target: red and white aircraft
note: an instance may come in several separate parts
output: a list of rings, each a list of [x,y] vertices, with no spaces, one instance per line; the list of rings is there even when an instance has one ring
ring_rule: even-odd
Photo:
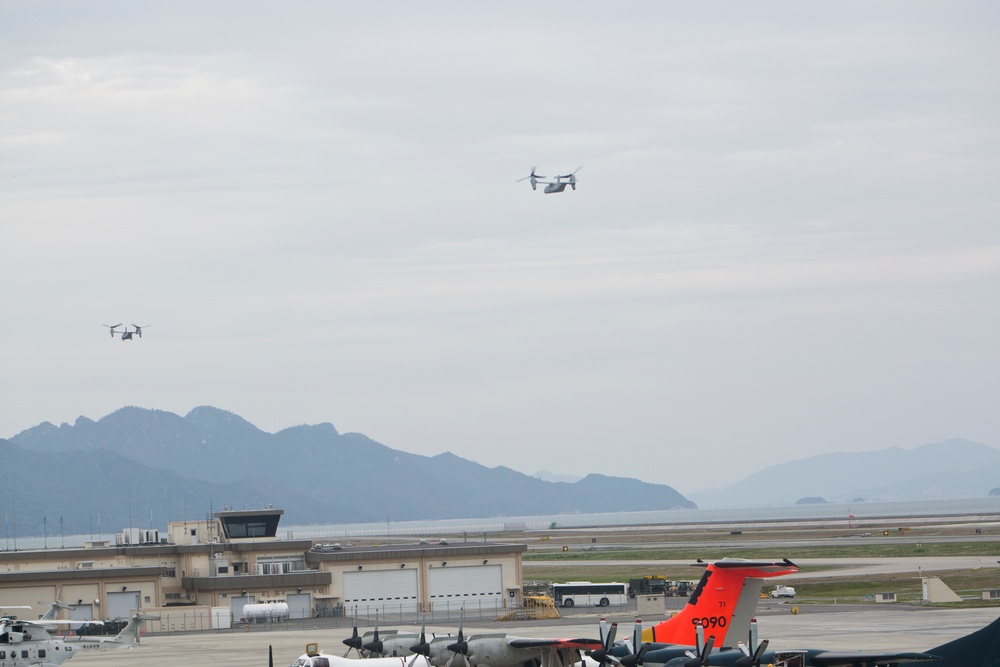
[[[738,642],[748,636],[763,585],[764,579],[797,572],[799,567],[787,559],[776,561],[753,561],[736,558],[725,558],[705,564],[706,570],[684,609],[671,618],[643,631],[641,641],[646,642],[699,646],[696,629],[700,625],[707,635],[715,636],[715,647],[729,646],[725,640],[732,629]]]

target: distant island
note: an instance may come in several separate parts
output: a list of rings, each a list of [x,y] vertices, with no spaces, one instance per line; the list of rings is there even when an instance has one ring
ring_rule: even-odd
[[[806,505],[823,504],[827,504],[830,502],[825,499],[821,497],[803,497],[796,501],[795,505]]]

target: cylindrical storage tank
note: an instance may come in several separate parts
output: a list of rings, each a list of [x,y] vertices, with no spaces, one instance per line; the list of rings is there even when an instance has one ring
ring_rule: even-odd
[[[289,608],[287,603],[283,602],[273,602],[269,603],[252,603],[243,605],[242,616],[245,621],[250,622],[270,622],[283,620],[287,620],[289,615]]]

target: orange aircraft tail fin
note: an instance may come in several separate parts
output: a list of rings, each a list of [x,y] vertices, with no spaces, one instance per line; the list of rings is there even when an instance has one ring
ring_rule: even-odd
[[[748,579],[756,580],[797,572],[799,568],[787,559],[780,561],[752,561],[734,558],[727,558],[708,563],[700,581],[685,607],[673,617],[643,631],[642,641],[697,646],[696,626],[700,625],[704,628],[705,636],[715,636],[715,646],[727,646],[725,639],[737,610],[737,605]],[[761,584],[757,580],[751,603],[755,608]]]

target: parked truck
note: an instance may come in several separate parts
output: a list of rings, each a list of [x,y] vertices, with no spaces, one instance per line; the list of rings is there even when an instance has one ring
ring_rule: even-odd
[[[780,585],[776,585],[769,594],[771,598],[793,598],[796,594],[795,588],[790,586]]]
[[[629,597],[634,598],[638,595],[666,595],[669,582],[663,575],[647,575],[643,577],[633,578],[629,580]]]
[[[667,597],[689,597],[698,582],[687,580],[670,580],[662,575],[648,575],[644,577],[629,579],[629,595],[632,599],[638,595],[663,595]]]

